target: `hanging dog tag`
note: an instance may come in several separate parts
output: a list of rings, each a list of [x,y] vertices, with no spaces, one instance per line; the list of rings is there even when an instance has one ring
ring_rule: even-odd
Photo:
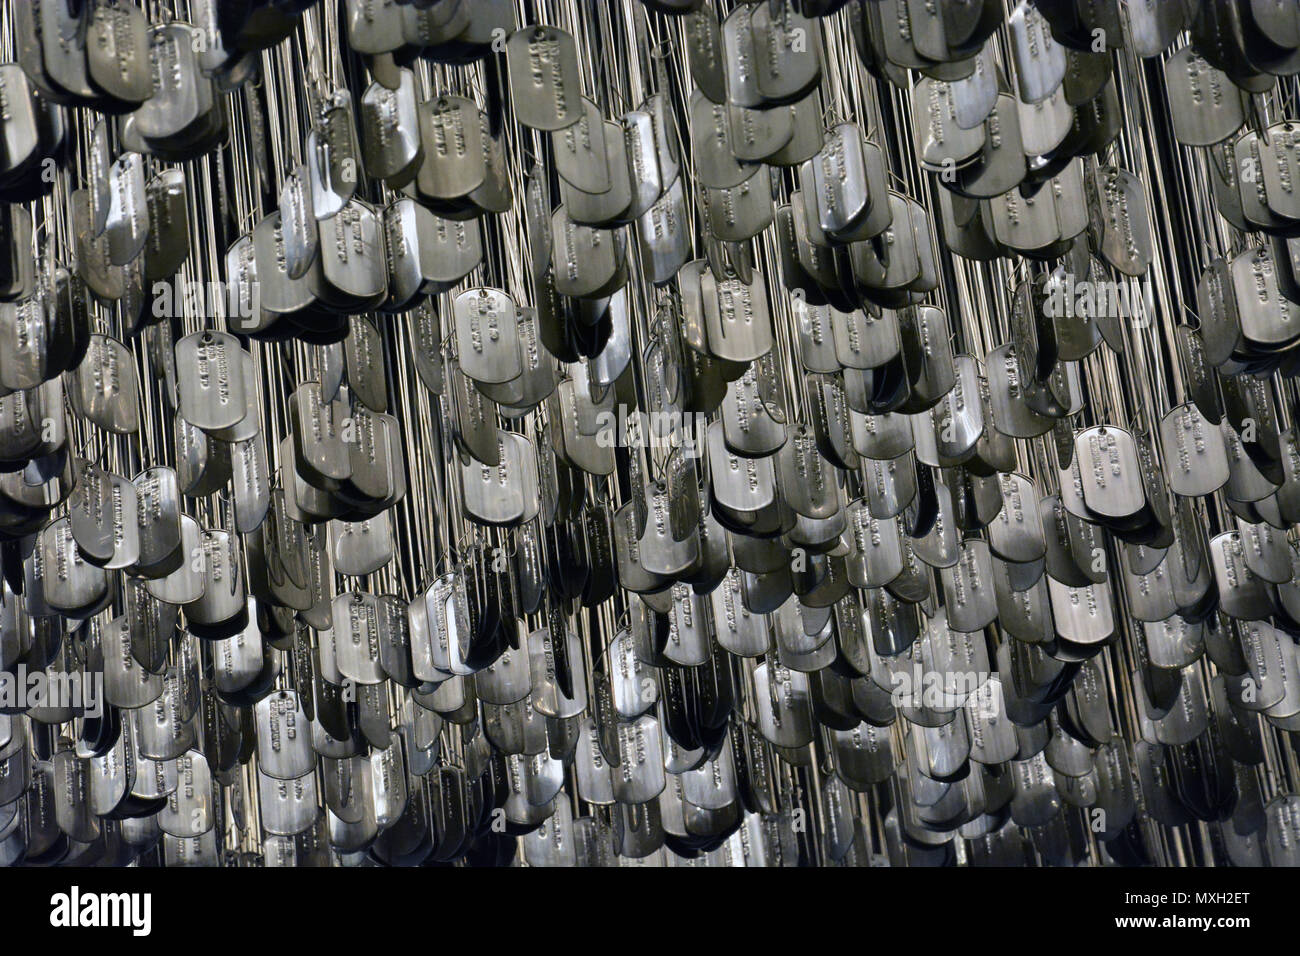
[[[115,551],[113,496],[115,491],[110,474],[93,463],[85,462],[71,500],[68,515],[71,530],[79,551],[88,560],[101,567],[113,558]]]
[[[777,746],[791,748],[806,746],[813,736],[808,679],[806,675],[789,669],[775,662],[766,662],[757,666],[752,673],[759,724],[763,737]]]
[[[114,265],[122,266],[131,262],[144,248],[150,227],[142,158],[138,153],[128,152],[118,158],[109,171],[110,206],[105,225],[105,233],[108,243],[109,261]]]
[[[705,5],[683,17],[690,74],[695,86],[713,103],[722,104],[727,102],[727,69],[719,22],[715,12]]]
[[[232,428],[241,422],[248,412],[245,390],[243,352],[237,339],[231,334],[208,330],[190,335],[177,342],[175,347],[177,366],[191,373],[180,376],[178,382],[180,405],[179,412],[192,424],[207,431],[219,431]]]
[[[150,35],[149,60],[152,67],[152,94],[133,115],[139,134],[148,139],[166,140],[188,130],[212,108],[212,90],[210,81],[200,73],[196,52],[203,44],[194,37],[194,27],[184,23],[174,23],[154,27]]]
[[[513,525],[523,520],[525,510],[524,467],[520,446],[509,433],[499,432],[497,437],[498,445],[498,463],[494,466],[487,466],[471,459],[461,464],[461,480],[464,507],[468,516],[484,524],[497,525]]]
[[[1207,421],[1195,405],[1187,403],[1170,411],[1161,421],[1160,432],[1170,486],[1175,493],[1186,496],[1211,495],[1228,481],[1229,474],[1227,454],[1221,431]]]
[[[457,340],[457,350],[462,372],[477,381],[492,384],[516,380],[522,373],[515,304],[507,294],[496,289],[478,288],[461,293],[453,302]]]
[[[80,554],[68,519],[64,518],[51,523],[41,532],[39,540],[41,566],[48,571],[43,580],[43,600],[52,608],[72,617],[82,617],[94,612],[107,593],[108,582],[104,571],[84,560]]]
[[[299,474],[310,483],[321,488],[328,488],[333,483],[346,479],[351,474],[348,447],[342,436],[342,423],[336,419],[335,403],[322,401],[320,383],[306,382],[297,389],[291,397],[294,462]]]
[[[820,20],[800,12],[798,4],[784,0],[775,4],[760,5],[755,9],[749,26],[754,43],[756,82],[760,95],[769,103],[787,103],[801,99],[816,87],[821,75],[820,48]]]
[[[308,134],[305,147],[307,175],[310,181],[310,199],[316,220],[327,220],[341,211],[353,199],[360,171],[358,167],[359,149],[357,144],[351,95],[345,88],[336,91],[324,102],[317,124]]]
[[[134,104],[144,102],[153,94],[149,55],[149,23],[141,11],[131,4],[105,0],[93,3],[89,16],[85,45],[87,75],[91,83],[115,99]]]
[[[867,238],[865,226],[870,208],[875,204],[885,201],[886,197],[870,190],[862,133],[855,124],[841,124],[830,131],[820,153],[809,162],[811,178],[805,178],[805,188],[811,190],[820,227],[827,234],[842,241]]]
[[[556,290],[563,295],[579,297],[599,297],[612,291],[613,287],[622,284],[618,280],[623,265],[621,251],[614,232],[578,224],[567,215],[563,206],[554,212],[551,219],[553,240],[552,263]]]
[[[381,217],[374,208],[359,200],[351,200],[321,225],[320,269],[307,272],[308,284],[314,295],[327,305],[339,311],[358,311],[377,307],[386,299],[387,261]]]
[[[279,195],[280,222],[283,234],[284,250],[284,267],[291,279],[299,279],[306,275],[315,261],[319,251],[320,231],[313,208],[311,179],[306,164],[299,164],[286,176]]]
[[[164,170],[151,178],[146,187],[147,217],[149,233],[144,252],[144,278],[148,283],[173,278],[189,256],[190,244],[186,181],[184,171],[178,168]]]
[[[201,530],[194,519],[184,514],[180,514],[180,561],[170,573],[147,581],[146,586],[153,597],[170,604],[185,605],[199,600],[203,596],[207,573],[207,556],[203,544]]]
[[[712,188],[730,188],[744,182],[753,172],[752,163],[743,163],[736,157],[730,111],[726,105],[713,102],[697,89],[692,95],[690,103],[690,126],[695,176],[700,185]]]
[[[580,121],[584,113],[579,67],[574,37],[558,28],[539,24],[514,31],[506,44],[506,51],[512,104],[516,117],[521,123],[534,129],[552,131],[564,129]]]
[[[660,286],[669,281],[682,269],[690,255],[690,247],[682,178],[678,177],[639,219],[637,232],[641,243],[643,266],[649,281]]]
[[[1111,166],[1096,168],[1094,179],[1101,223],[1099,233],[1099,250],[1110,264],[1125,275],[1140,276],[1145,273],[1153,257],[1152,234],[1148,208],[1141,182],[1130,172]]]
[[[1140,467],[1132,437],[1127,431],[1110,426],[1099,426],[1080,432],[1074,444],[1080,465],[1084,501],[1089,509],[1106,517],[1120,518],[1132,515],[1142,507],[1145,501],[1140,475]]]
[[[364,167],[368,174],[382,180],[392,189],[402,189],[417,176],[423,157],[423,144],[420,134],[418,105],[414,72],[401,67],[398,71],[398,85],[392,89],[376,81],[367,88],[360,98],[361,144]]]
[[[371,321],[362,316],[352,316],[350,320],[350,330],[343,347],[348,384],[353,393],[365,408],[381,414],[387,410],[387,377],[384,362],[382,337]]]
[[[1191,45],[1181,49],[1167,59],[1164,66],[1174,137],[1186,146],[1211,146],[1222,142],[1235,134],[1245,121],[1240,92],[1224,73],[1209,64]]]
[[[711,283],[711,276],[702,276],[703,301],[710,352],[717,357],[738,362],[748,362],[759,358],[772,347],[772,330],[765,289],[762,283],[747,284],[738,278],[728,278]],[[714,284],[716,292],[711,296],[707,287]]]
[[[293,691],[281,690],[269,695],[257,703],[254,709],[257,728],[257,752],[259,769],[264,774],[277,780],[294,780],[312,772],[315,767],[315,754],[312,749],[308,723],[299,695]]]
[[[608,192],[612,183],[606,141],[606,124],[596,104],[586,97],[581,97],[582,115],[578,121],[554,133],[550,136],[555,158],[556,171],[568,184],[585,193],[598,194]]]
[[[116,434],[132,434],[137,431],[139,420],[139,393],[134,360],[120,340],[92,333],[84,358],[72,377],[69,398],[75,409],[98,426]]]
[[[484,184],[487,174],[482,128],[477,105],[471,100],[460,96],[443,95],[421,104],[419,110],[420,126],[424,157],[417,176],[416,185],[419,193],[432,199],[445,201],[464,198]]]
[[[587,700],[585,680],[582,671],[583,658],[576,634],[566,627],[560,637],[555,637],[555,628],[543,628],[533,631],[528,638],[530,664],[533,680],[532,698],[534,706],[546,716],[564,718],[576,716],[586,707]]]
[[[1032,104],[1040,102],[1057,90],[1065,78],[1066,66],[1066,50],[1053,38],[1048,21],[1035,5],[1023,0],[1011,14],[1009,21],[1011,48],[1020,97],[1024,102]]]

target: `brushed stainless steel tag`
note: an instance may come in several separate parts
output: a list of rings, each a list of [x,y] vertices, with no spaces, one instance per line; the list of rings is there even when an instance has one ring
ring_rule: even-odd
[[[519,121],[532,128],[547,131],[562,130],[580,121],[584,113],[577,51],[573,36],[553,26],[536,25],[513,31],[506,44],[506,49],[512,106]]]
[[[453,302],[458,356],[463,373],[479,382],[497,384],[515,380],[523,373],[515,304],[508,294],[496,289],[478,288],[461,293]]]
[[[280,223],[283,233],[285,269],[291,279],[299,279],[306,275],[319,254],[320,230],[316,219],[312,194],[312,182],[306,164],[299,164],[285,178],[279,196]]]
[[[419,170],[424,156],[424,144],[420,134],[418,102],[414,75],[409,69],[398,69],[398,85],[393,89],[375,81],[360,97],[361,153],[366,173],[382,180],[392,189],[401,189],[413,181]]]
[[[237,339],[229,333],[209,330],[187,336],[176,343],[175,349],[177,366],[190,374],[183,374],[178,378],[179,413],[194,426],[210,432],[224,431],[238,425],[248,414],[244,373],[243,352]]]
[[[1065,48],[1053,38],[1048,21],[1035,5],[1022,1],[1012,12],[1009,22],[1012,55],[1020,97],[1026,103],[1038,103],[1057,90],[1065,78],[1066,64]]]
[[[134,434],[139,428],[139,390],[134,359],[123,343],[116,339],[96,333],[91,335],[84,358],[69,379],[68,398],[74,409],[99,427],[116,434]]]

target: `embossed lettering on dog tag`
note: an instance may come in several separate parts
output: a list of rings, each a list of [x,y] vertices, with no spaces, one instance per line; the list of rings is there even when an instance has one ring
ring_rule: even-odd
[[[463,372],[477,381],[492,384],[512,381],[522,374],[515,304],[507,294],[495,289],[480,288],[468,290],[455,298],[453,305],[456,324],[457,352]]]
[[[752,673],[756,696],[755,703],[763,737],[780,747],[797,747],[806,745],[812,738],[812,721],[807,676],[799,672],[790,670],[775,662],[766,662],[757,666]]]
[[[423,143],[420,134],[415,76],[409,69],[398,69],[398,83],[395,89],[376,82],[367,87],[360,100],[361,144],[365,170],[368,174],[383,180],[391,189],[400,189],[409,184],[418,173],[423,157]]]
[[[702,278],[702,293],[709,348],[715,356],[732,361],[743,362],[753,361],[767,352],[772,346],[772,330],[765,289],[762,283],[747,284],[737,277],[714,281],[707,272]],[[711,284],[715,291],[710,295]]]
[[[311,179],[305,164],[299,164],[286,176],[280,192],[279,200],[280,222],[283,233],[284,251],[284,267],[291,279],[298,279],[305,276],[315,261],[319,251],[320,233],[313,207]]]
[[[282,690],[269,695],[255,705],[257,729],[257,751],[259,768],[266,775],[278,780],[294,780],[311,772],[315,766],[315,755],[312,749],[308,723],[298,694],[292,691]]]
[[[506,48],[512,105],[517,119],[526,126],[541,130],[552,131],[564,129],[578,122],[583,117],[584,107],[581,95],[580,71],[574,37],[553,26],[536,25],[515,30],[506,43]]]
[[[1145,502],[1140,475],[1140,467],[1132,436],[1127,431],[1109,426],[1098,426],[1079,433],[1075,442],[1083,499],[1089,509],[1107,517],[1120,518],[1134,514]]]
[[[420,125],[424,156],[415,182],[420,194],[438,200],[450,200],[464,198],[482,185],[487,177],[484,146],[478,108],[473,100],[444,94],[421,104],[419,109]]]
[[[188,335],[175,345],[177,365],[188,373],[180,376],[178,382],[180,405],[179,412],[192,424],[207,431],[220,431],[232,428],[244,419],[248,412],[245,390],[243,352],[235,336],[223,332],[209,330]]]
[[[91,335],[85,356],[71,379],[68,396],[75,409],[100,427],[116,434],[134,434],[139,427],[139,391],[134,360],[121,341],[97,333]]]
[[[144,248],[150,226],[144,178],[143,159],[138,153],[128,152],[119,157],[109,171],[110,206],[105,226],[110,263],[120,266],[130,263]]]
[[[734,133],[728,106],[712,101],[697,89],[692,94],[690,105],[690,124],[695,176],[701,185],[712,188],[727,188],[739,185],[753,173],[753,163],[739,161],[733,143]]]

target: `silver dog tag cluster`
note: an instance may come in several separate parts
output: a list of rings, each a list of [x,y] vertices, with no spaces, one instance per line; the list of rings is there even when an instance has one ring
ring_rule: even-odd
[[[1294,864],[1299,810],[1287,749],[1300,729],[1300,443],[1294,375],[1300,370],[1299,19],[1292,3],[1129,0],[628,0],[567,8],[492,0],[299,0],[257,4],[42,0],[6,6],[0,95],[0,860],[9,865],[1008,865]]]

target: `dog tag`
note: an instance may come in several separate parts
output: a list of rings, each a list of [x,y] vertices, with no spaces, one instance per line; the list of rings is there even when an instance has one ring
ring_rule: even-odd
[[[539,24],[514,31],[506,43],[506,52],[512,105],[517,119],[526,126],[543,131],[562,130],[580,121],[585,111],[580,91],[580,71],[574,37],[558,28]]]
[[[474,102],[463,97],[444,95],[421,104],[419,110],[420,129],[424,155],[416,180],[417,190],[424,196],[441,201],[460,199],[482,186],[487,175],[485,146],[478,108]]]
[[[397,71],[398,83],[394,89],[375,81],[367,87],[360,100],[361,146],[364,167],[368,174],[382,180],[392,189],[400,189],[412,182],[418,173],[424,156],[424,146],[420,133],[419,112],[414,75],[409,69],[402,68]]]
[[[711,102],[721,104],[727,102],[727,66],[719,22],[712,9],[701,7],[683,17],[688,62],[691,78],[696,86]]]
[[[788,0],[781,0],[777,3],[756,6],[749,24],[753,44],[755,81],[760,96],[769,103],[789,103],[801,99],[815,89],[821,77],[820,48],[820,20],[800,11],[799,5]]]
[[[307,175],[310,181],[310,200],[317,221],[335,217],[354,197],[359,172],[357,164],[360,153],[356,138],[351,95],[346,89],[339,89],[324,100],[315,126],[308,134],[305,147]]]
[[[765,289],[761,283],[747,284],[737,277],[714,281],[708,273],[701,277],[704,312],[710,352],[719,358],[737,362],[748,362],[759,358],[772,347],[772,330]]]
[[[1111,265],[1125,275],[1140,276],[1144,274],[1153,256],[1150,219],[1142,184],[1131,172],[1111,166],[1097,168],[1094,174],[1094,187],[1096,194],[1101,228],[1097,229],[1100,253]]]
[[[173,278],[189,256],[189,229],[186,182],[183,169],[169,169],[161,172],[150,179],[146,187],[147,220],[149,232],[144,250],[144,280],[151,282]]]
[[[177,367],[192,373],[180,376],[178,381],[179,413],[191,424],[206,431],[221,431],[233,428],[248,415],[248,406],[245,391],[243,352],[235,336],[223,332],[209,330],[188,335],[175,344]]]
[[[1132,436],[1126,431],[1108,426],[1100,426],[1080,432],[1074,444],[1080,465],[1079,471],[1084,502],[1090,510],[1106,517],[1121,518],[1135,513],[1146,503],[1140,477],[1140,468]]]
[[[152,92],[133,116],[140,135],[148,139],[166,140],[190,129],[212,107],[212,91],[210,82],[200,74],[196,51],[203,43],[194,36],[194,28],[184,23],[177,22],[154,27],[150,34],[148,55],[152,70]]]
[[[980,630],[996,619],[997,607],[993,584],[993,567],[988,545],[979,540],[968,540],[962,544],[957,563],[950,568],[941,569],[940,576],[944,587],[945,603],[948,608],[948,625],[955,631],[968,632]]]
[[[805,674],[791,670],[773,661],[758,665],[752,672],[759,726],[764,738],[778,747],[795,748],[805,746],[813,739],[812,720],[808,679]]]
[[[587,97],[582,97],[582,115],[578,121],[552,134],[551,139],[557,173],[569,184],[584,193],[597,194],[608,192],[612,184],[606,141],[606,125],[597,105]]]
[[[116,434],[134,434],[139,424],[139,393],[134,360],[126,348],[119,340],[98,334],[91,334],[84,358],[71,377],[69,399],[77,411],[99,427]]]
[[[560,207],[554,213],[551,220],[553,241],[552,254],[555,288],[561,295],[598,298],[622,284],[620,280],[623,266],[622,251],[615,232],[578,224]]]
[[[203,596],[207,573],[207,555],[203,546],[201,530],[195,521],[187,515],[180,513],[179,552],[180,560],[171,572],[147,580],[146,586],[153,597],[168,604],[185,605],[197,601]],[[145,529],[142,529],[142,562],[144,557],[144,547]],[[142,515],[146,512],[143,504],[139,509]],[[151,502],[149,508],[156,507]]]
[[[461,478],[464,507],[468,516],[482,524],[512,526],[524,520],[525,511],[524,466],[521,447],[509,433],[499,432],[497,437],[498,445],[498,463],[494,466],[487,466],[471,459],[461,465]]]
[[[1059,635],[1074,643],[1088,645],[1106,641],[1111,636],[1114,628],[1109,586],[1105,584],[1091,584],[1084,587],[1071,587],[1064,585],[1049,577],[1048,582],[1053,617]]]
[[[455,298],[453,305],[457,342],[457,352],[463,373],[479,382],[497,384],[516,380],[522,373],[515,304],[506,293],[494,289],[480,288],[468,290]]]
[[[1021,100],[1030,104],[1039,103],[1059,88],[1065,77],[1066,67],[1066,50],[1053,38],[1047,19],[1036,6],[1022,0],[1013,11],[1009,20],[1009,33],[1011,40],[1011,50]]]
[[[286,176],[279,195],[279,208],[284,250],[284,267],[290,279],[300,279],[308,273],[319,252],[320,232],[315,215],[312,194],[312,182],[305,164],[299,164]]]
[[[927,77],[919,81],[912,95],[913,116],[919,157],[925,168],[942,173],[971,160],[983,148],[986,132],[982,123],[996,98],[996,84],[991,99],[971,88],[969,79],[965,87]],[[959,96],[969,101],[973,94],[981,100],[987,100],[988,109],[972,124],[971,107],[959,105]]]
[[[712,101],[697,89],[692,94],[690,104],[690,125],[695,177],[701,186],[718,189],[734,187],[748,179],[753,171],[753,163],[742,163],[737,157],[730,111],[726,105]]]
[[[254,708],[257,731],[257,752],[259,769],[266,777],[287,781],[298,779],[314,770],[316,757],[311,745],[308,721],[298,694],[289,690],[281,690],[269,695],[257,703]]]
[[[1195,405],[1188,403],[1171,410],[1161,421],[1160,432],[1164,460],[1167,464],[1170,487],[1175,493],[1189,497],[1212,494],[1227,482],[1229,474],[1227,453],[1221,431],[1207,421]]]
[[[1170,99],[1170,112],[1175,140],[1187,146],[1211,146],[1222,142],[1235,134],[1244,122],[1241,94],[1224,73],[1212,66],[1188,45],[1175,53],[1165,61],[1166,88]]]
[[[149,21],[134,5],[113,0],[100,0],[93,4],[89,14],[85,44],[86,70],[91,83],[115,99],[129,103],[142,103],[152,95],[152,87],[149,54]]]
[[[144,249],[150,227],[142,158],[138,153],[128,152],[119,157],[109,170],[110,205],[105,225],[105,234],[107,238],[109,261],[114,265],[123,266],[133,261]]]
[[[690,247],[682,179],[678,177],[638,220],[637,229],[642,255],[643,268],[650,282],[661,285],[671,280],[685,265],[690,253]]]
[[[530,666],[533,680],[532,697],[533,705],[547,717],[566,718],[577,716],[585,709],[587,700],[586,687],[582,671],[583,658],[577,636],[568,627],[560,638],[553,638],[553,628],[541,628],[528,635]]]
[[[113,504],[114,487],[109,473],[90,462],[84,462],[81,467],[80,478],[71,498],[68,519],[72,535],[82,556],[98,566],[103,566],[114,557],[114,527]]]

